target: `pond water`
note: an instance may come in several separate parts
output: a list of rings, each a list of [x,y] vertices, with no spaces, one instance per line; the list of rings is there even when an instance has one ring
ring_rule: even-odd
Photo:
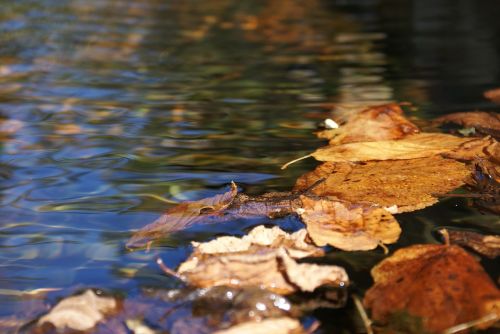
[[[158,254],[172,269],[188,256],[190,240],[207,240],[220,233],[241,234],[256,221],[242,221],[215,226],[208,225],[183,233],[150,252],[127,252],[124,246],[131,233],[156,219],[168,205],[151,197],[155,195],[180,201],[197,199],[224,192],[232,180],[247,194],[289,190],[297,177],[315,167],[315,161],[303,161],[282,172],[279,166],[324,144],[312,134],[318,123],[329,115],[331,103],[409,101],[419,109],[413,114],[424,119],[455,111],[495,110],[495,106],[482,97],[483,91],[500,85],[500,2],[494,1],[423,0],[419,1],[226,0],[210,1],[126,0],[34,1],[1,1],[0,24],[0,218],[0,317],[19,313],[19,291],[46,288],[96,287],[129,294],[145,286],[168,286],[174,284],[154,263]],[[500,233],[498,216],[482,214],[466,206],[463,199],[449,199],[431,208],[397,217],[405,230],[397,247],[418,242],[437,242],[433,233],[437,226],[467,227],[490,233]],[[328,261],[344,263],[363,289],[370,284],[367,270],[382,257],[381,251],[349,254],[341,252],[328,256]],[[292,217],[273,222],[292,229],[300,223]]]

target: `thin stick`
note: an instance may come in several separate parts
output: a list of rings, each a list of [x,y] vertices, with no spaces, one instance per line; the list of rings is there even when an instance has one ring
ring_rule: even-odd
[[[487,315],[475,320],[457,325],[451,327],[445,330],[442,334],[452,334],[460,332],[467,329],[472,328],[485,323],[498,320],[499,316],[495,313],[489,313]]]
[[[160,268],[163,272],[176,278],[182,281],[185,279],[176,272],[169,268],[165,265],[160,257],[158,257],[156,261],[156,262]]]
[[[446,246],[449,246],[450,244],[450,238],[448,230],[444,229],[439,229],[438,232],[442,235],[443,239],[444,242]]]
[[[282,170],[286,169],[288,166],[292,164],[301,160],[303,160],[307,158],[312,157],[312,155],[310,154],[305,156],[304,156],[293,160],[288,162],[281,167]]]
[[[361,302],[357,295],[353,294],[352,297],[353,300],[364,326],[367,334],[372,334],[374,333],[372,327],[372,322],[369,318],[364,307]]]

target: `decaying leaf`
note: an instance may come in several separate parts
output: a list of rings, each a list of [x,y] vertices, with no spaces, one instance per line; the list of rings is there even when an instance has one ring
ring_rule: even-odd
[[[459,112],[446,115],[435,119],[432,123],[436,124],[453,123],[458,124],[464,127],[475,128],[479,132],[489,135],[491,135],[497,138],[500,136],[500,114],[478,111],[473,112]]]
[[[231,188],[228,192],[208,198],[200,199],[202,200],[181,203],[169,209],[156,220],[152,223],[147,225],[140,230],[134,233],[125,246],[130,249],[143,247],[153,240],[164,237],[170,233],[184,229],[195,224],[210,222],[211,219],[217,219],[220,214],[232,203],[237,194],[237,188],[236,184],[232,183]]]
[[[239,252],[244,252],[249,250],[252,245],[273,247],[271,248],[285,247],[292,258],[301,258],[309,256],[321,256],[325,254],[322,249],[309,244],[305,240],[307,236],[306,230],[302,229],[292,234],[287,233],[276,226],[271,228],[266,227],[261,225],[254,228],[246,235],[241,238],[229,236],[224,236],[205,243],[191,242],[195,249],[194,255]]]
[[[484,92],[484,96],[488,99],[495,103],[500,104],[500,88],[496,88],[494,89],[488,90]]]
[[[400,226],[396,220],[386,209],[357,204],[352,204],[338,200],[318,199],[313,199],[305,196],[301,196],[303,208],[300,213],[300,217],[307,226],[307,230],[309,235],[316,245],[321,246],[328,244],[343,250],[353,251],[356,250],[368,250],[376,248],[379,244],[389,244],[397,241],[401,232]]]
[[[398,104],[387,104],[378,106],[371,107],[353,115],[344,125],[337,129],[325,130],[317,133],[318,137],[325,138],[330,140],[330,145],[342,144],[356,142],[374,141],[400,139],[412,134],[419,133],[419,128],[403,116],[403,111]]]
[[[215,334],[267,334],[271,333],[280,334],[295,334],[306,333],[299,321],[296,319],[285,317],[281,317],[279,318],[274,318],[266,319],[262,321],[254,321],[242,323],[225,330],[215,332]]]
[[[358,142],[339,145],[331,145],[320,148],[310,155],[320,161],[339,162],[352,161],[350,162],[380,160],[402,160],[428,157],[442,153],[452,151],[471,139],[458,137],[446,134],[434,133],[422,133],[412,135],[400,140],[384,140],[368,142]]]
[[[492,235],[484,235],[479,233],[468,231],[463,231],[442,229],[440,232],[445,234],[449,239],[449,243],[468,247],[472,249],[481,254],[490,258],[494,258],[500,256],[500,236]]]
[[[305,174],[298,178],[294,190],[299,191],[306,189],[311,185],[324,177],[325,181],[314,187],[310,192],[320,196],[333,196],[352,203],[360,203],[367,202],[391,209],[391,213],[401,213],[421,209],[437,202],[436,195],[445,194],[461,186],[470,173],[469,169],[463,163],[437,156],[418,159],[387,161],[373,161],[361,164],[337,163],[328,162],[319,166],[313,171]]]
[[[488,314],[493,313],[500,317],[500,292],[475,259],[461,248],[457,246],[435,245],[414,245],[397,251],[391,256],[374,267],[371,272],[375,284],[367,292],[364,299],[365,308],[371,309],[372,319],[383,324],[387,322],[392,314],[403,311],[422,318],[425,328],[430,331],[441,331],[455,325],[478,319]],[[488,327],[492,322],[481,324],[481,328]]]
[[[49,313],[41,317],[38,321],[38,326],[42,326],[46,323],[50,323],[54,327],[59,330],[69,329],[81,331],[85,331],[93,328],[96,324],[104,319],[106,315],[117,310],[118,304],[115,298],[99,296],[92,290],[86,290],[83,294],[66,298],[61,301],[56,305],[52,309]]]
[[[474,163],[473,168],[474,170],[470,179],[467,180],[468,185],[478,192],[479,196],[473,200],[474,205],[480,208],[485,209],[494,213],[500,213],[500,165],[484,159],[479,159]]]
[[[188,260],[181,264],[177,272],[190,284],[197,287],[208,287],[224,285],[236,287],[251,286],[258,286],[277,293],[286,294],[298,291],[310,292],[321,285],[331,285],[335,287],[342,287],[348,285],[348,277],[343,268],[329,265],[319,266],[312,264],[297,264],[285,247],[281,246],[274,248],[254,245],[244,252],[237,252],[202,254],[195,251]],[[302,285],[302,281],[294,275],[300,275],[304,277],[314,277],[314,282],[320,285],[315,286],[309,281]],[[292,272],[295,277],[290,277]]]
[[[496,159],[500,162],[500,145],[494,138],[490,137],[486,137],[484,138],[476,138],[464,143],[455,149],[442,154],[443,157],[449,158],[461,161],[471,161],[477,159]]]

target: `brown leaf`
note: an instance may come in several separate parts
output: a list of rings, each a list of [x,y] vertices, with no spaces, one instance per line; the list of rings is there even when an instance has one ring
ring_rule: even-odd
[[[500,88],[496,88],[494,89],[488,90],[484,92],[484,96],[488,99],[495,103],[500,104]]]
[[[61,301],[47,314],[40,318],[37,324],[41,326],[45,323],[51,323],[56,329],[61,330],[68,328],[73,330],[84,331],[91,329],[99,322],[103,320],[107,314],[111,313],[117,310],[118,304],[114,298],[110,297],[102,297],[97,295],[91,290],[87,290],[83,294],[66,298]]]
[[[303,204],[303,209],[300,213],[300,217],[307,226],[307,230],[311,238],[316,245],[323,246],[328,244],[343,250],[353,251],[356,250],[368,250],[376,248],[380,244],[389,244],[397,241],[401,232],[400,226],[394,217],[385,209],[356,204],[352,204],[336,200],[318,199],[314,199],[304,196],[300,196]]]
[[[267,334],[271,333],[276,334],[296,334],[305,333],[305,331],[298,320],[292,318],[284,317],[274,318],[266,319],[262,321],[252,321],[239,324],[228,329],[215,332],[215,334]]]
[[[227,237],[222,237],[222,242],[212,242],[205,244],[195,244],[195,249],[190,258],[180,265],[177,272],[186,279],[189,284],[199,287],[208,287],[224,285],[236,287],[249,286],[258,286],[279,293],[287,294],[297,291],[311,291],[320,285],[327,284],[338,286],[348,285],[348,276],[342,268],[335,266],[320,266],[309,264],[296,264],[294,258],[301,258],[307,256],[319,256],[323,254],[322,250],[309,245],[304,245],[305,231],[301,230],[290,236],[282,237],[277,232],[278,238],[273,237],[262,242],[254,239],[249,248],[238,248],[227,247],[227,241]],[[297,278],[295,273],[307,277],[313,277],[316,279],[304,282]],[[270,233],[269,229],[264,231],[260,228],[258,229],[265,234]]]
[[[500,136],[500,115],[495,113],[491,113],[479,111],[473,112],[459,112],[450,114],[437,118],[433,120],[433,124],[455,123],[465,127],[473,127],[478,131],[487,134],[491,135],[497,138]]]
[[[337,163],[328,162],[317,167],[314,171],[304,174],[297,180],[294,190],[300,192],[324,177],[325,181],[314,187],[310,192],[319,196],[333,196],[352,203],[366,202],[384,207],[391,208],[392,214],[417,210],[432,205],[438,201],[435,195],[448,193],[464,184],[464,179],[471,173],[463,163],[437,156],[418,159],[387,161],[374,161],[361,164]]]
[[[474,170],[470,179],[467,180],[468,185],[470,186],[478,192],[479,198],[474,198],[473,203],[478,207],[496,213],[500,213],[500,165],[499,165],[488,160],[480,159],[474,163],[473,168]]]
[[[400,139],[412,134],[419,133],[419,128],[403,116],[403,111],[398,104],[385,104],[387,105],[374,106],[355,114],[343,125],[337,129],[325,130],[317,133],[319,138],[325,138],[330,140],[330,145],[342,144],[356,142],[374,141]]]
[[[444,229],[439,231],[443,231],[448,236],[450,244],[455,244],[468,247],[472,249],[481,254],[490,258],[494,258],[500,255],[500,236],[492,235],[482,235],[482,234],[469,231],[465,231],[449,230]]]
[[[458,137],[446,134],[434,133],[423,133],[412,135],[400,140],[385,140],[369,142],[363,142],[349,143],[335,146],[331,145],[320,148],[310,155],[319,161],[340,162],[350,161],[353,162],[360,161],[383,160],[398,160],[413,159],[427,157],[451,151],[457,148],[462,144],[472,139]]]
[[[449,158],[461,161],[471,161],[475,159],[481,158],[486,159],[495,159],[500,162],[500,145],[494,138],[488,137],[484,138],[476,138],[464,143],[453,150],[445,152],[441,155],[444,157]]]
[[[495,313],[500,317],[500,292],[495,285],[474,258],[461,248],[457,246],[429,245],[414,245],[397,251],[373,268],[371,273],[375,283],[367,292],[364,299],[365,306],[371,310],[372,318],[381,323],[386,323],[391,315],[397,312],[406,311],[411,315],[421,317],[427,330],[432,331],[441,331],[455,325],[478,319],[491,313]],[[481,324],[483,328],[489,326],[492,322]]]
[[[162,238],[173,232],[187,228],[195,224],[210,222],[211,219],[218,218],[223,212],[232,202],[237,194],[237,185],[232,182],[230,191],[222,194],[196,201],[186,202],[181,203],[169,209],[156,220],[152,223],[147,225],[138,231],[134,233],[125,246],[130,249],[143,247],[153,240]]]

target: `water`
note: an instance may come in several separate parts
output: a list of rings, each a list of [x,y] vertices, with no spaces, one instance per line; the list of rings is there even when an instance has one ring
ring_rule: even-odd
[[[156,219],[166,205],[144,194],[153,194],[177,200],[198,199],[224,191],[231,180],[248,193],[289,190],[298,176],[316,166],[313,161],[302,162],[283,172],[279,168],[283,163],[311,151],[323,144],[311,134],[318,122],[328,116],[330,103],[409,101],[419,108],[415,115],[426,118],[449,112],[478,109],[495,110],[495,106],[482,97],[483,91],[500,85],[500,40],[499,1],[434,0],[416,1],[298,1],[288,0],[248,1],[244,0],[196,1],[125,0],[37,1],[0,1],[0,115],[1,119],[0,194],[0,315],[15,315],[20,300],[13,291],[91,286],[125,292],[147,285],[166,286],[172,282],[154,264],[155,253],[125,252],[124,245],[131,232]],[[437,226],[461,226],[498,234],[500,227],[497,215],[481,215],[465,206],[464,200],[449,200],[432,208],[398,217],[405,231],[398,246],[420,242],[437,242],[432,233]],[[181,236],[158,250],[167,265],[173,268],[188,255],[190,239],[205,240],[222,231],[240,234],[255,222],[206,227]],[[367,270],[381,258],[341,254],[329,256],[334,261],[345,262],[353,276],[359,276],[361,289],[369,285]],[[298,223],[291,218],[281,223],[292,226]]]

